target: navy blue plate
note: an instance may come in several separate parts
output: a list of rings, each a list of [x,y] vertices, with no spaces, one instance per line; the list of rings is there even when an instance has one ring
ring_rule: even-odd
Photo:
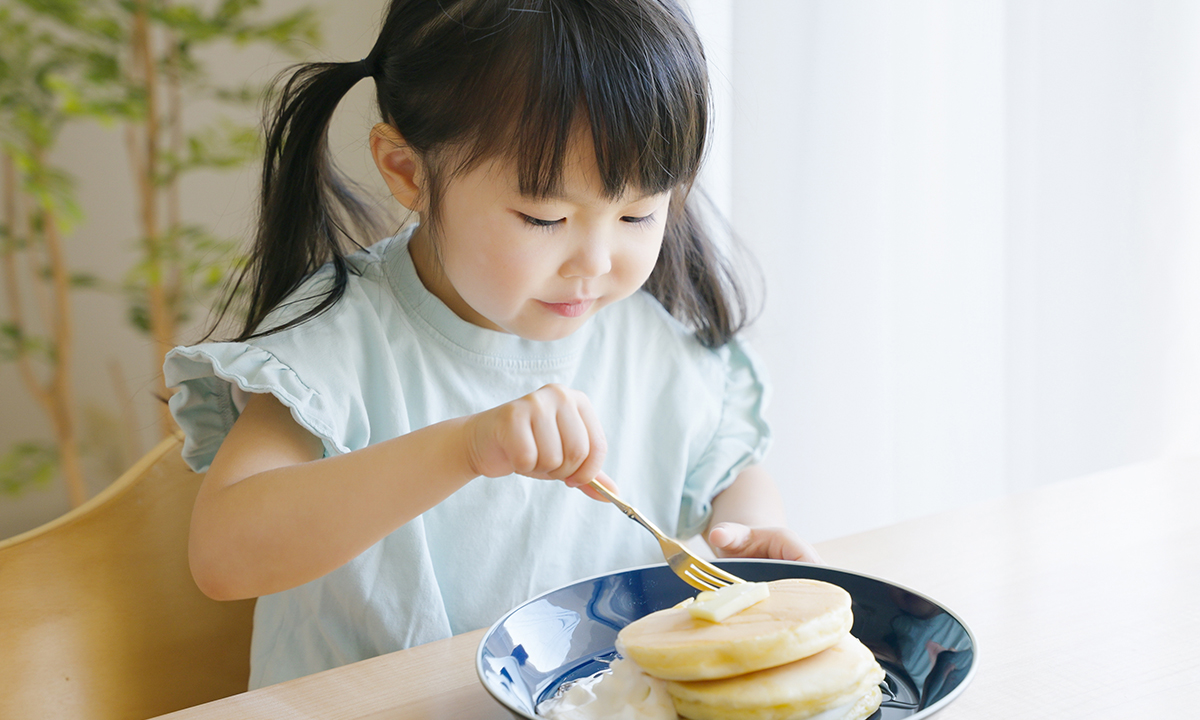
[[[485,633],[476,653],[476,670],[486,690],[517,718],[537,719],[536,705],[555,694],[562,683],[602,671],[615,656],[615,640],[620,629],[641,616],[672,606],[697,592],[672,573],[664,563],[589,578],[545,593],[508,612]],[[720,560],[715,564],[751,582],[788,578],[811,578],[839,585],[851,594],[854,619],[852,634],[872,650],[885,671],[884,703],[870,720],[928,717],[956,698],[974,675],[976,646],[972,633],[958,617],[928,597],[883,580],[839,569],[793,562],[764,560]]]

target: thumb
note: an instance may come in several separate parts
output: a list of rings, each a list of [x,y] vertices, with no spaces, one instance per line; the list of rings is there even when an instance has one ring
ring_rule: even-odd
[[[741,556],[751,550],[751,533],[750,528],[739,523],[727,522],[722,522],[713,527],[709,534],[708,539],[710,545],[718,556],[722,557]]]

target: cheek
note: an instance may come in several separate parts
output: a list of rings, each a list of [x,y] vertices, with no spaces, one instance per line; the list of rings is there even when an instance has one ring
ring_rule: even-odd
[[[623,264],[623,275],[631,282],[639,286],[648,278],[656,265],[662,246],[662,240],[660,236],[657,242],[638,243],[627,252]]]
[[[544,262],[544,254],[523,253],[513,240],[494,228],[478,228],[474,243],[459,247],[453,258],[447,258],[446,268],[448,276],[462,297],[482,312],[501,312],[518,302],[523,295],[530,293],[540,263]]]
[[[475,282],[485,279],[491,274],[500,272],[504,269],[496,266],[503,258],[497,256],[503,247],[503,242],[490,218],[481,213],[459,212],[451,218],[448,213],[443,225],[443,258],[447,274],[452,281]],[[447,207],[448,211],[454,211],[454,207]]]

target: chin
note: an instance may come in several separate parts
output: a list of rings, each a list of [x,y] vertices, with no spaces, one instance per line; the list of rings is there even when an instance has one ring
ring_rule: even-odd
[[[572,319],[569,321],[546,324],[539,324],[539,327],[515,329],[508,331],[527,340],[542,342],[551,342],[569,337],[585,325],[590,316]]]
[[[557,330],[544,330],[540,332],[516,333],[527,340],[542,342],[550,342],[560,340],[568,337],[578,330],[581,325],[570,328],[565,328]]]

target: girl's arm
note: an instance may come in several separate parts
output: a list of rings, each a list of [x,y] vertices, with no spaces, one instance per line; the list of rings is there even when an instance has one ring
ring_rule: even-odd
[[[295,587],[339,568],[400,526],[431,508],[477,476],[500,477],[514,472],[543,479],[558,479],[576,488],[599,474],[605,452],[604,436],[586,395],[557,386],[547,386],[522,398],[479,414],[449,420],[346,454],[324,458],[321,442],[292,419],[289,409],[270,394],[254,394],[220,448],[202,484],[194,507],[189,542],[189,561],[199,589],[214,599],[235,599],[260,596]]]
[[[706,537],[710,546],[718,557],[751,557],[802,561],[820,563],[821,559],[814,548],[787,527],[780,494],[771,476],[760,466],[754,465],[742,471],[734,482],[713,499],[713,511]]]

